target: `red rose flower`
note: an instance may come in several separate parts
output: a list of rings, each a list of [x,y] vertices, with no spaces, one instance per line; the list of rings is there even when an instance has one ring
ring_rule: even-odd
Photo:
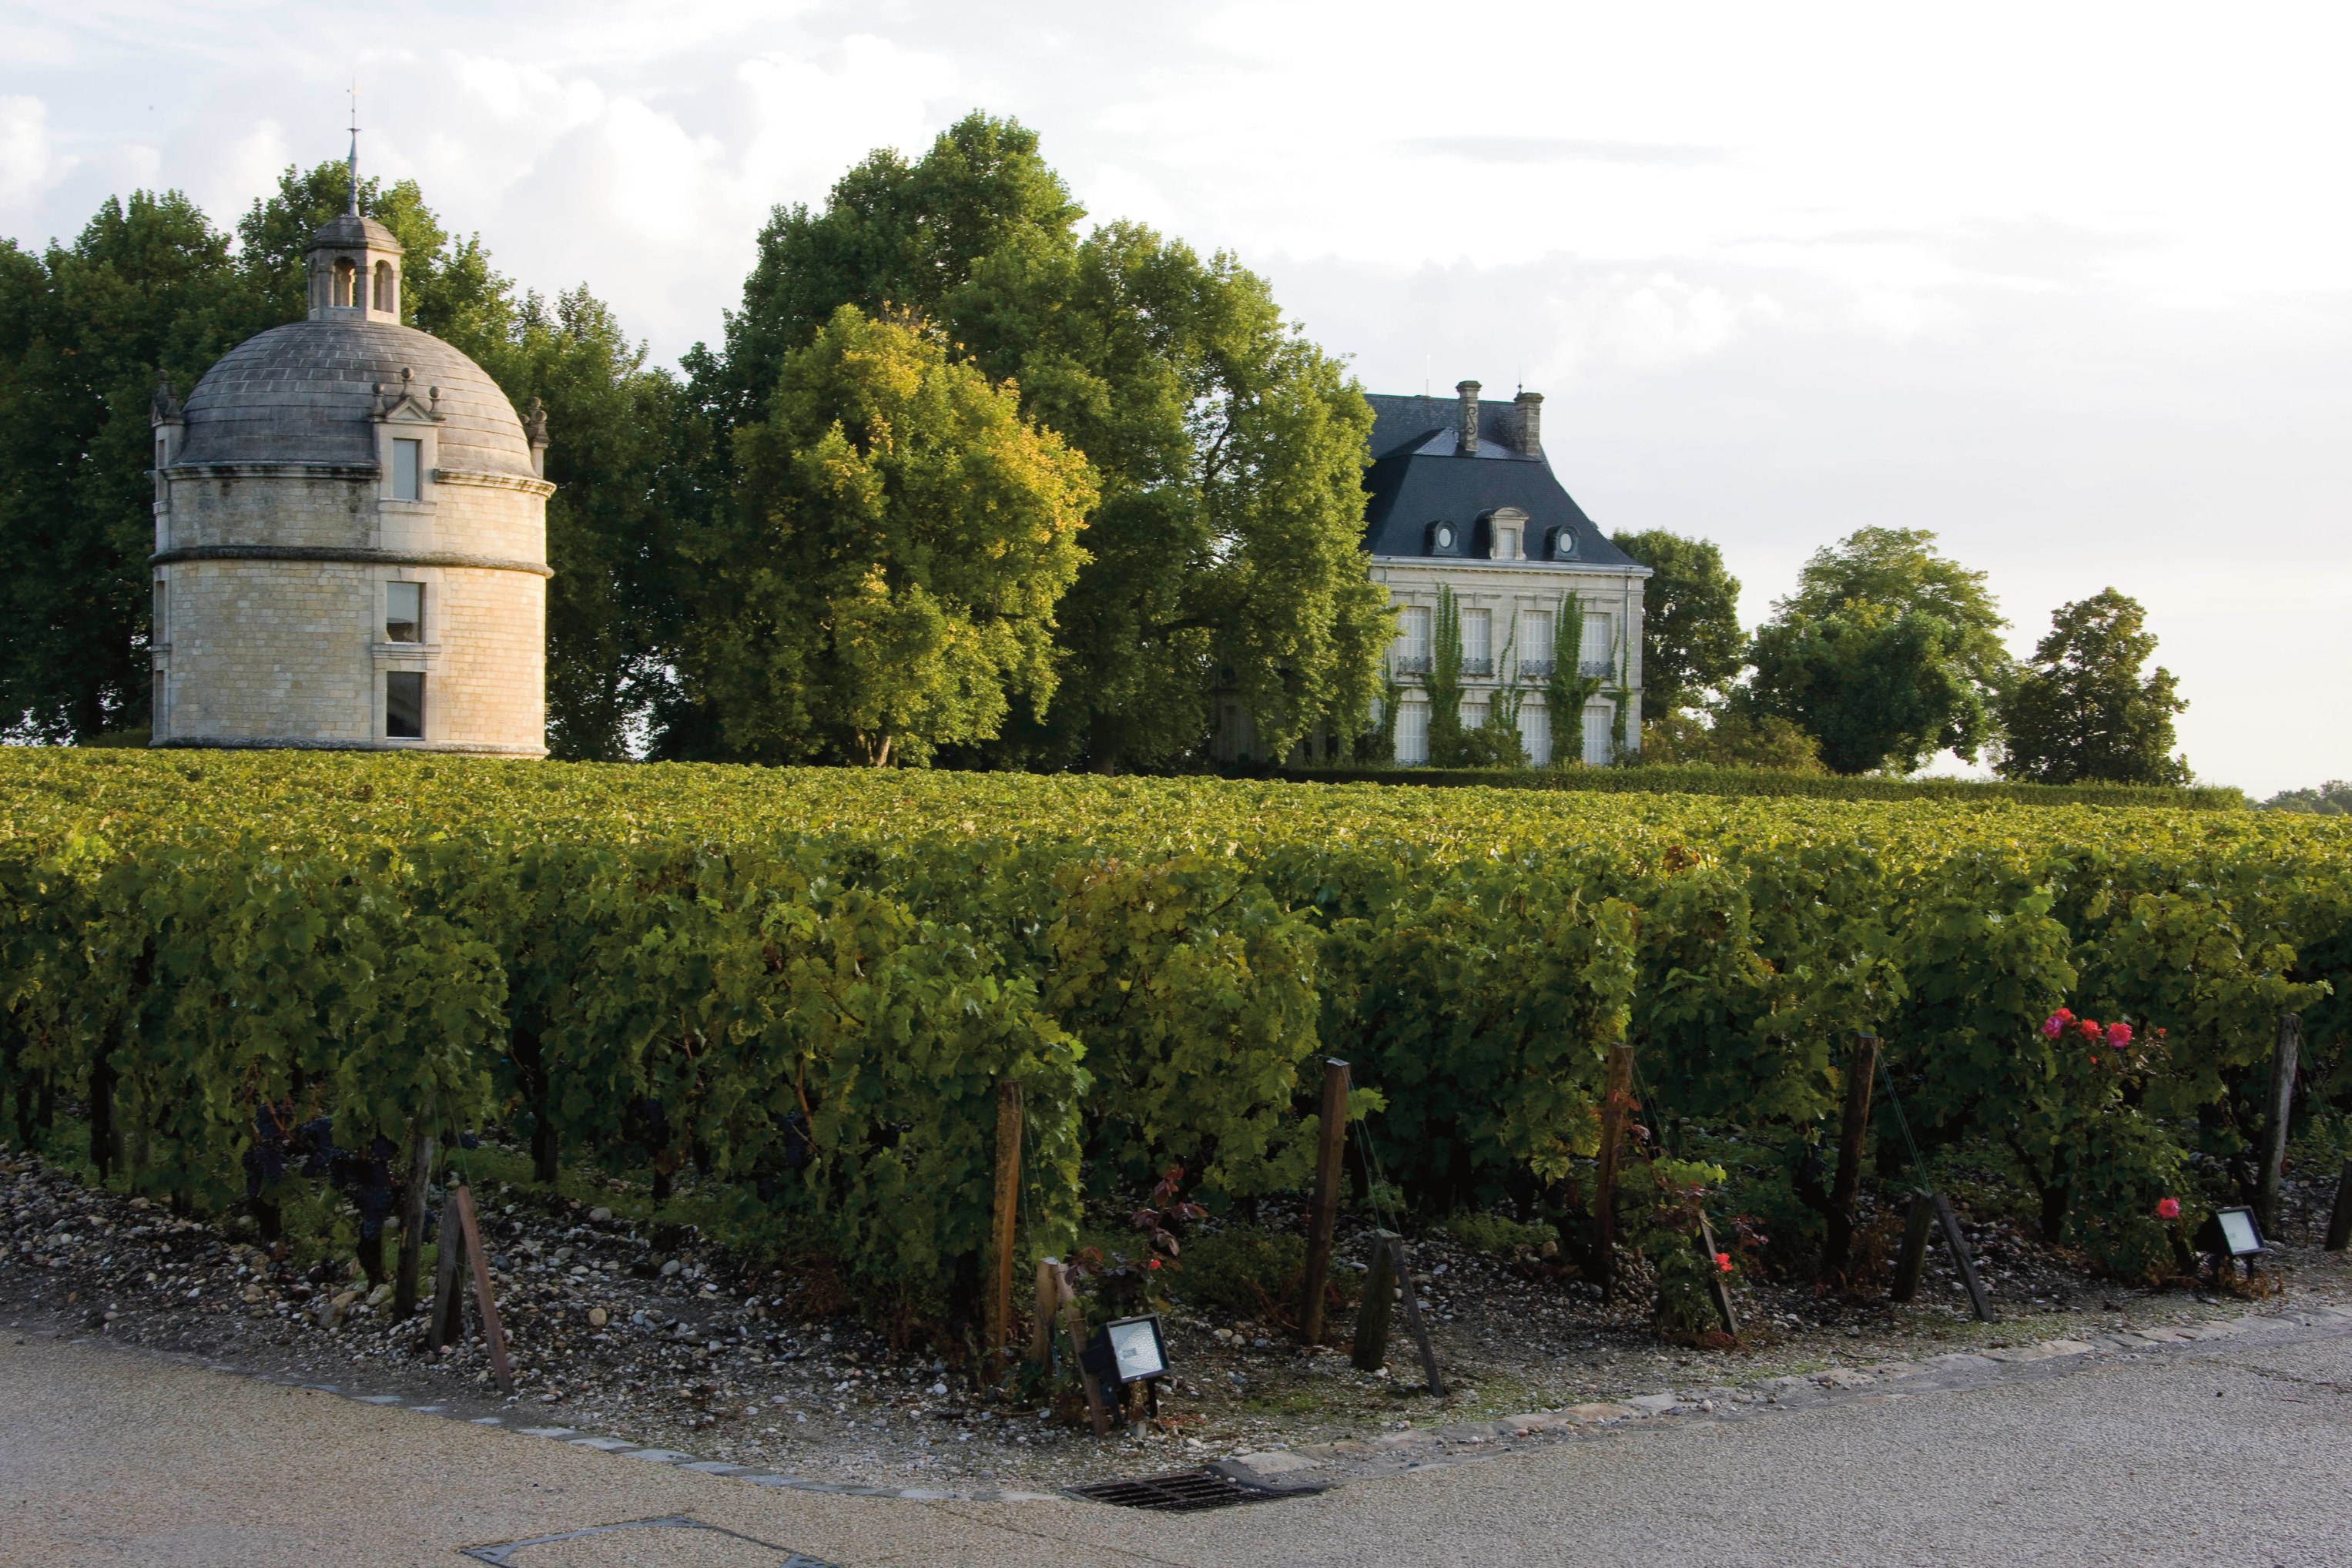
[[[1730,1255],[1727,1252],[1717,1252],[1715,1256],[1715,1261],[1720,1272],[1729,1273],[1732,1269],[1732,1260]]]
[[[2180,1201],[2174,1197],[2168,1196],[2159,1200],[2157,1208],[2158,1217],[2168,1220],[2179,1219],[2181,1212]]]

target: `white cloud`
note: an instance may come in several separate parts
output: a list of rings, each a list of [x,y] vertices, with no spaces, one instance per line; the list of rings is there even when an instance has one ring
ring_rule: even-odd
[[[40,99],[28,96],[0,97],[0,221],[14,219],[19,213],[29,213],[37,196],[53,175],[47,122],[47,107]]]
[[[179,183],[226,223],[286,164],[340,155],[348,78],[361,76],[370,169],[416,177],[455,230],[480,233],[502,270],[543,289],[587,280],[665,357],[717,332],[774,204],[814,200],[871,147],[915,151],[971,107],[1021,116],[1097,220],[1129,216],[1265,271],[1288,310],[1378,388],[1525,382],[1552,395],[1546,428],[1572,489],[1611,525],[1676,527],[1723,540],[1759,615],[1812,547],[1868,521],[1919,522],[1992,574],[2027,645],[2056,602],[2116,583],[2142,595],[2194,702],[2182,731],[2200,769],[2265,789],[2352,773],[2352,732],[2332,722],[2352,591],[2336,448],[2352,401],[2352,209],[2333,199],[2352,110],[2336,80],[2352,16],[2313,0],[2218,16],[2176,4],[1986,2],[1963,14],[1853,3],[1508,4],[1460,13],[1381,0],[1105,9],[1097,0],[719,0],[410,4],[398,31],[320,26],[323,12],[281,0],[22,0],[0,24],[0,229],[31,242],[78,231],[100,196],[141,180]]]

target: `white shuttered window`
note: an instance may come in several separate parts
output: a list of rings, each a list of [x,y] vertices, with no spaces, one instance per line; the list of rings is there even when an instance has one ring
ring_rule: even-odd
[[[1594,703],[1587,706],[1582,716],[1582,752],[1585,763],[1591,766],[1606,766],[1612,762],[1612,710],[1606,703]]]
[[[1394,740],[1395,760],[1399,765],[1408,766],[1424,766],[1428,760],[1428,721],[1430,710],[1427,702],[1408,700],[1400,705]]]
[[[1585,664],[1601,663],[1610,665],[1612,674],[1614,668],[1614,630],[1612,617],[1605,614],[1588,613],[1583,619],[1581,647],[1579,659]]]
[[[1516,658],[1522,666],[1548,664],[1553,658],[1554,627],[1552,613],[1547,611],[1525,610],[1518,615]]]
[[[1538,767],[1548,766],[1551,759],[1551,743],[1549,718],[1547,709],[1538,701],[1528,700],[1522,706],[1519,712],[1519,731],[1521,741],[1530,764]]]

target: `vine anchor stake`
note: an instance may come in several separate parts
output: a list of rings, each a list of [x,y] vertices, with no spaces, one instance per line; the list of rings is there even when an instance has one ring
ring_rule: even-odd
[[[2302,1034],[2302,1021],[2298,1014],[2280,1014],[2265,1102],[2263,1157],[2254,1207],[2263,1234],[2273,1237],[2279,1231],[2279,1195],[2290,1127]]]
[[[1324,1321],[1324,1295],[1336,1224],[1347,1118],[1350,1064],[1332,1058],[1325,1062],[1316,1188],[1300,1307],[1300,1335],[1302,1343],[1312,1346],[1321,1342]]]

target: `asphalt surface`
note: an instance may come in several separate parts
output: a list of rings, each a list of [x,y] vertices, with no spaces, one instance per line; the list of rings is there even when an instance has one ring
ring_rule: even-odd
[[[144,1352],[14,1331],[0,1336],[0,1563],[100,1565],[466,1564],[468,1547],[523,1568],[774,1568],[793,1554],[849,1568],[923,1565],[1540,1563],[1746,1564],[2352,1564],[2352,1335],[2342,1325],[2034,1369],[1990,1386],[1869,1398],[1731,1421],[1672,1418],[1622,1424],[1592,1439],[1347,1486],[1318,1496],[1183,1516],[1151,1515],[1068,1501],[935,1502],[792,1491],[231,1375]],[[664,1519],[671,1523],[572,1536],[597,1526]]]

